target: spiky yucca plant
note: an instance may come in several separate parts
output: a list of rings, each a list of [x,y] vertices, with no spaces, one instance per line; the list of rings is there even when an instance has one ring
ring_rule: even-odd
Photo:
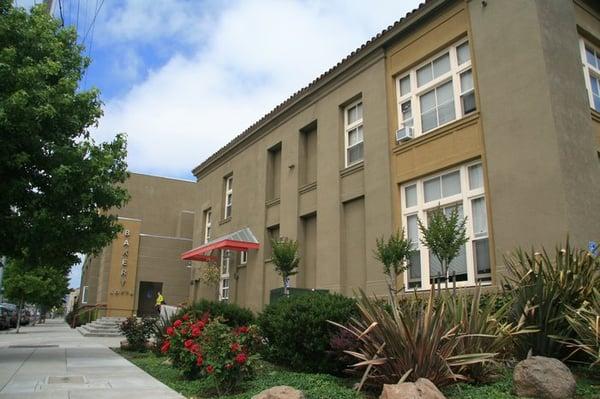
[[[511,306],[510,300],[496,308],[496,302],[500,300],[499,295],[493,295],[485,302],[481,302],[481,287],[477,286],[472,294],[462,292],[457,295],[453,295],[446,291],[442,293],[439,300],[444,303],[446,308],[445,315],[447,325],[456,325],[462,338],[458,340],[456,348],[457,353],[495,353],[496,357],[485,362],[471,363],[458,367],[457,372],[466,376],[473,382],[485,382],[493,374],[498,371],[498,361],[508,358],[512,355],[515,340],[522,334],[529,334],[537,331],[524,325],[525,321],[524,317],[516,322],[505,321]]]
[[[466,365],[484,362],[494,357],[495,353],[474,353],[470,351],[459,353],[460,337],[458,332],[459,326],[447,324],[446,305],[443,301],[435,305],[433,289],[427,302],[411,301],[399,311],[397,317],[385,310],[377,300],[369,297],[361,290],[359,294],[358,305],[361,315],[361,319],[353,319],[348,326],[333,323],[353,334],[360,342],[360,348],[358,352],[350,351],[346,352],[359,360],[353,367],[365,370],[361,386],[366,382],[371,385],[394,384],[402,380],[414,381],[422,377],[427,378],[438,386],[448,385],[469,378],[454,371]]]
[[[505,278],[505,284],[513,298],[511,317],[514,322],[524,319],[526,325],[538,327],[537,333],[520,335],[517,341],[518,356],[524,357],[530,349],[533,354],[552,357],[562,357],[568,354],[563,342],[554,338],[558,336],[568,338],[573,338],[573,330],[565,317],[568,307],[579,309],[586,299],[590,298],[594,291],[600,285],[600,261],[592,257],[587,251],[573,248],[567,239],[566,244],[563,248],[557,247],[552,256],[544,250],[540,253],[517,250],[505,260],[508,272]]]
[[[578,309],[567,307],[568,311],[565,317],[570,326],[576,335],[569,340],[563,341],[572,351],[568,358],[580,352],[586,355],[586,361],[591,366],[596,366],[600,364],[600,291],[594,290],[593,295]]]

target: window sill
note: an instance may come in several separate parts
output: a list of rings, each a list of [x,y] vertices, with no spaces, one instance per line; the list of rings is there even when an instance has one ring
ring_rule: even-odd
[[[221,219],[223,220],[219,221],[219,225],[222,225],[227,223],[231,221],[231,216],[225,219]]]
[[[298,189],[299,194],[303,194],[314,190],[317,188],[317,182],[315,181],[316,182],[309,183],[302,186]]]
[[[272,199],[266,201],[265,204],[266,207],[271,207],[280,204],[280,197]]]
[[[431,141],[465,127],[476,123],[480,117],[479,111],[476,111],[471,114],[442,126],[434,129],[424,134],[404,142],[397,143],[393,149],[393,154],[399,154],[415,146]]]
[[[492,281],[484,281],[486,282],[481,282],[474,284],[470,284],[463,282],[456,282],[456,290],[469,289],[474,289],[479,285],[482,287],[488,287],[493,285]],[[429,292],[432,287],[426,288],[406,288],[404,293],[410,293],[415,291],[419,293]],[[452,290],[452,285],[450,282],[447,289]],[[445,290],[444,285],[442,282],[442,290]],[[435,288],[437,291],[437,284]]]
[[[340,177],[344,177],[358,172],[364,169],[364,160],[359,162],[358,162],[341,170],[340,171]]]

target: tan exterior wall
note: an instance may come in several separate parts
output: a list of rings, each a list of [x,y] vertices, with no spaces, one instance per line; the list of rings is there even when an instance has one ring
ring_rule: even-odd
[[[190,271],[180,257],[181,253],[191,248],[195,217],[194,211],[196,195],[196,184],[191,182],[132,173],[125,184],[131,196],[131,200],[121,209],[114,210],[125,230],[129,231],[128,246],[124,246],[124,231],[97,255],[88,257],[83,268],[81,286],[87,286],[88,296],[87,305],[106,305],[109,309],[109,315],[120,316],[129,315],[138,310],[139,287],[141,281],[162,282],[165,299],[168,303],[175,304],[187,301],[189,295]],[[126,278],[122,285],[121,272],[126,269]],[[122,266],[124,259],[127,259],[127,267]],[[126,257],[124,250],[128,249]]]
[[[486,152],[488,181],[497,258],[516,247],[551,246],[563,240],[568,232],[573,242],[585,248],[589,239],[597,239],[600,214],[592,210],[600,208],[600,167],[597,154],[597,133],[592,125],[579,54],[576,16],[579,12],[572,2],[560,0],[539,0],[526,2],[517,1],[487,2],[486,8],[479,2],[468,2],[472,36],[474,62],[476,66],[482,124]],[[502,32],[502,40],[498,40],[498,32]]]
[[[391,232],[391,217],[387,131],[385,88],[383,53],[379,52],[365,60],[333,85],[327,87],[265,128],[248,143],[198,175],[199,197],[196,214],[202,214],[208,207],[213,209],[213,238],[249,226],[261,244],[261,249],[249,253],[247,266],[240,268],[237,280],[231,279],[236,303],[258,310],[268,303],[270,290],[282,286],[281,278],[273,271],[267,239],[267,227],[278,226],[282,236],[298,239],[307,257],[293,285],[314,287],[350,293],[354,286],[344,285],[350,275],[348,283],[382,293],[384,284],[381,268],[371,256],[375,242],[374,237]],[[343,106],[362,97],[364,114],[364,162],[349,168],[344,168]],[[364,225],[362,237],[370,237],[366,242],[357,244],[363,254],[364,262],[352,266],[344,265],[344,220],[343,203],[364,196],[364,219],[370,221]],[[281,186],[279,200],[266,202],[268,150],[281,142]],[[233,213],[231,220],[223,221],[224,201],[222,179],[233,172],[234,178]],[[308,237],[304,237],[301,216],[316,214],[316,226],[307,228]],[[194,246],[200,245],[204,236],[204,222],[197,221],[194,237]],[[197,297],[214,297],[214,289],[198,284]],[[316,133],[306,143],[302,132],[313,130],[316,125]],[[312,178],[303,175],[316,176],[316,184],[304,184]],[[304,239],[314,242],[314,253],[311,244],[303,243]],[[315,270],[302,270],[309,266]]]

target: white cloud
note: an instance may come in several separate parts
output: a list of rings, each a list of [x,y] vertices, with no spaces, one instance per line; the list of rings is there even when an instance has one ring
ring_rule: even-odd
[[[105,106],[105,114],[95,135],[99,139],[108,139],[118,132],[126,131],[129,138],[129,164],[132,171],[174,176],[182,176],[272,108],[334,64],[369,38],[395,21],[416,5],[418,1],[402,2],[391,0],[372,2],[366,7],[363,1],[269,1],[247,0],[228,4],[223,8],[216,8],[214,3],[152,1],[152,8],[147,1],[132,0],[127,2],[118,15],[109,14],[105,21],[112,21],[109,27],[101,28],[105,33],[102,40],[119,42],[164,41],[167,47],[171,39],[185,45],[185,54],[177,53],[158,69],[149,72],[146,78],[121,97],[110,100]]]

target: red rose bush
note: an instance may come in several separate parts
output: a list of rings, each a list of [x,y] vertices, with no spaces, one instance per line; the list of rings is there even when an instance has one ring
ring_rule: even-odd
[[[179,369],[186,378],[206,377],[214,379],[216,388],[219,395],[232,391],[242,381],[252,375],[254,364],[258,357],[256,353],[260,342],[256,327],[241,326],[236,328],[232,328],[224,324],[220,318],[210,319],[206,313],[201,319],[197,320],[192,316],[185,314],[166,329],[167,336],[161,347],[161,352],[165,354],[171,359],[173,366]]]

